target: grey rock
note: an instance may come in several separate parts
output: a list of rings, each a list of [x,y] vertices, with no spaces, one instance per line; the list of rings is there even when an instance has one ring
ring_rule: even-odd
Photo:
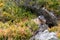
[[[35,35],[31,38],[29,39],[32,40],[58,40],[58,39],[55,32],[49,32],[48,29],[48,24],[47,26],[46,21],[43,20],[45,20],[44,15],[43,17],[42,15],[38,17],[41,23],[40,23],[38,27],[39,27],[39,28],[36,33],[36,35]]]
[[[36,35],[31,38],[30,40],[58,40],[57,36],[56,38],[56,33],[52,32],[50,32],[47,30],[43,31],[45,32],[40,32]]]

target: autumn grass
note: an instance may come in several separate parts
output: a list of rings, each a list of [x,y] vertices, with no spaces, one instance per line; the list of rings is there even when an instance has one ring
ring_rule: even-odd
[[[24,20],[26,21],[17,22],[19,23],[9,24],[9,22],[3,23],[4,22],[0,22],[0,40],[29,40],[29,38],[34,34],[32,33],[38,29],[36,24],[32,21]]]

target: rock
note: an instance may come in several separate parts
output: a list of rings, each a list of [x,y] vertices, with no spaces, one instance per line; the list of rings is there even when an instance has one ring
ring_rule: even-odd
[[[31,38],[30,40],[58,40],[57,36],[56,38],[56,33],[52,32],[50,32],[47,30],[43,31],[45,32],[40,32],[36,35]]]
[[[46,24],[46,20],[43,15],[42,15],[38,17],[38,19],[40,23],[38,27],[40,28],[36,31],[35,35],[29,40],[58,40],[57,36],[56,38],[56,33],[52,32],[49,32],[48,29],[48,25]]]

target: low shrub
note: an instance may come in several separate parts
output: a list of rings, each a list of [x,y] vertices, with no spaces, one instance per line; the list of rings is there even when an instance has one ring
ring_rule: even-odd
[[[11,25],[7,23],[4,23],[0,22],[0,39],[3,40],[29,40],[29,39],[33,34],[33,32],[37,30],[38,27],[37,26],[33,21],[27,21],[23,22],[25,23],[21,22],[14,24]],[[33,31],[32,32],[32,30],[33,30]]]

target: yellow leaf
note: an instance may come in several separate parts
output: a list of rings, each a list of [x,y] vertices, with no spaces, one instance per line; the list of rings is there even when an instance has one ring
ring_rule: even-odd
[[[0,7],[1,7],[5,4],[2,3],[0,3]]]

